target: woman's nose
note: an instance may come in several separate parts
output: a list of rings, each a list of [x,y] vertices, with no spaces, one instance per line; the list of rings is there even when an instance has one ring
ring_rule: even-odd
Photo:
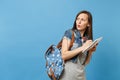
[[[78,23],[81,24],[81,20],[80,19]]]

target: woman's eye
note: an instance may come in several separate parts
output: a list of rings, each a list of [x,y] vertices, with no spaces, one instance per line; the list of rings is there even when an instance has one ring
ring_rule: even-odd
[[[83,21],[85,21],[85,19],[80,19]]]

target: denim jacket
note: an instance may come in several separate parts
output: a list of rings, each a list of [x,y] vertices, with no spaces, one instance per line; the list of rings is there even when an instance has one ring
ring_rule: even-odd
[[[88,38],[89,37],[85,36],[86,40],[82,41],[82,39],[79,31],[78,30],[74,30],[74,36],[75,40],[71,49],[69,50],[72,50],[77,48],[81,46],[82,46],[82,45]],[[86,57],[86,56],[82,54],[83,55],[77,55],[70,59],[72,62],[76,63],[77,61],[77,57],[79,56],[81,63],[81,65],[84,61]],[[72,31],[73,30],[69,29],[65,31],[63,38],[67,38],[69,40],[73,39],[72,38]]]

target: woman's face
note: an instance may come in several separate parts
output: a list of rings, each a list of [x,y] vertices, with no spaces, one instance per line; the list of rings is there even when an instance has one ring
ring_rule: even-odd
[[[76,20],[76,28],[80,31],[85,31],[87,27],[88,25],[89,27],[88,16],[88,15],[84,13],[83,13],[79,14],[79,15]]]

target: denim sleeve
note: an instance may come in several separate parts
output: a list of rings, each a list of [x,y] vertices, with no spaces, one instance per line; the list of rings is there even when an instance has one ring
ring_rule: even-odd
[[[66,38],[70,40],[72,39],[72,33],[71,29],[67,30],[66,30],[64,34],[63,38]]]

